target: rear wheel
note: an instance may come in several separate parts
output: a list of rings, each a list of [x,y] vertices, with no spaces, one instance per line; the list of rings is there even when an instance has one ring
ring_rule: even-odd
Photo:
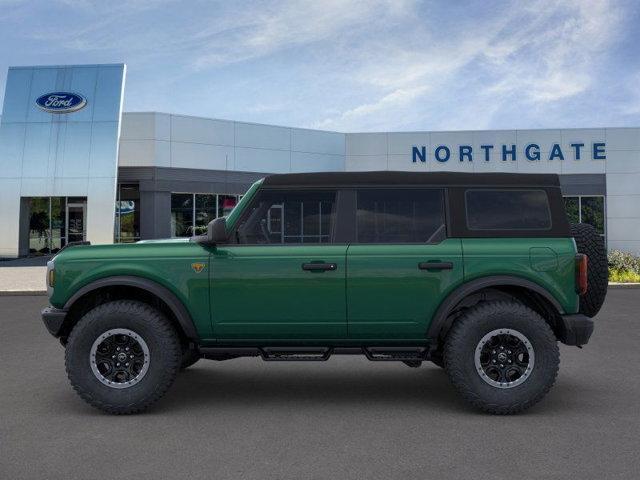
[[[125,414],[141,412],[161,398],[176,378],[181,359],[181,351],[178,337],[173,327],[161,312],[142,302],[127,300],[122,300],[102,304],[85,314],[74,327],[67,341],[65,360],[68,377],[74,389],[87,403],[108,413]]]
[[[437,367],[444,368],[444,361],[442,353],[439,349],[438,351],[432,353],[430,360],[433,364],[437,366]]]
[[[498,301],[482,303],[470,309],[455,323],[447,336],[444,352],[445,368],[454,386],[469,403],[486,412],[496,414],[512,414],[525,410],[541,400],[555,382],[559,366],[559,351],[556,338],[547,323],[536,312],[517,302]]]
[[[592,317],[598,313],[604,302],[606,296],[608,285],[608,263],[606,249],[603,236],[599,235],[593,226],[586,224],[571,224],[571,233],[575,240],[577,249],[579,253],[586,254],[588,258],[587,279],[587,291],[584,295],[580,296],[580,313]]]

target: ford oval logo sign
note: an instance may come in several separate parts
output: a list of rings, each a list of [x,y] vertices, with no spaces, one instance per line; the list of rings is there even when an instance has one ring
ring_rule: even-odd
[[[54,92],[52,93],[48,93],[37,98],[36,105],[42,110],[51,113],[58,114],[62,114],[75,112],[85,107],[87,103],[86,98],[79,94],[67,92]]]

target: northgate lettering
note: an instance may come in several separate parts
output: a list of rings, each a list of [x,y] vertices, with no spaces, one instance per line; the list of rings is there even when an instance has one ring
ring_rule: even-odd
[[[561,145],[556,143],[552,144],[546,159],[551,160],[565,160],[566,152],[573,160],[581,160],[588,156],[593,160],[606,160],[605,142],[598,142],[590,144],[590,148],[583,143],[570,143],[569,153],[562,150]],[[502,161],[516,161],[520,152],[527,161],[538,161],[542,159],[541,150],[538,144],[532,143],[525,146],[522,151],[518,151],[516,145],[502,145],[494,151],[500,152]],[[474,161],[473,147],[469,145],[460,145],[456,150],[444,145],[438,145],[433,152],[433,158],[437,161],[443,163],[448,162],[456,152],[459,162]],[[427,162],[427,146],[412,146],[412,163]],[[494,145],[480,145],[481,152],[475,152],[479,160],[490,161]]]

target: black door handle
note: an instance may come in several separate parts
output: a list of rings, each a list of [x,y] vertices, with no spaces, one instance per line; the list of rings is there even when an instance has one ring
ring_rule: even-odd
[[[418,264],[418,268],[422,270],[449,270],[453,269],[453,262],[422,262]]]
[[[337,264],[333,263],[302,263],[302,269],[308,271],[333,271],[337,269]]]

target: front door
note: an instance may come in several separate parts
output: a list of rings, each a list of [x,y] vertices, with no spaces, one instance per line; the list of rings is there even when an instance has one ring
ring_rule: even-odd
[[[463,280],[463,269],[461,240],[447,238],[444,202],[444,193],[442,189],[376,189],[362,189],[357,192],[356,241],[348,247],[347,259],[348,330],[350,339],[365,339],[369,341],[395,339],[424,339],[431,318],[444,296]]]
[[[211,255],[211,308],[215,335],[220,341],[247,340],[287,341],[304,339],[319,340],[346,336],[345,261],[347,246],[333,244],[336,212],[336,191],[323,191],[261,190],[231,232],[231,244],[216,246]]]
[[[86,202],[78,202],[76,203],[67,203],[66,212],[66,239],[67,243],[83,241],[86,239]]]

